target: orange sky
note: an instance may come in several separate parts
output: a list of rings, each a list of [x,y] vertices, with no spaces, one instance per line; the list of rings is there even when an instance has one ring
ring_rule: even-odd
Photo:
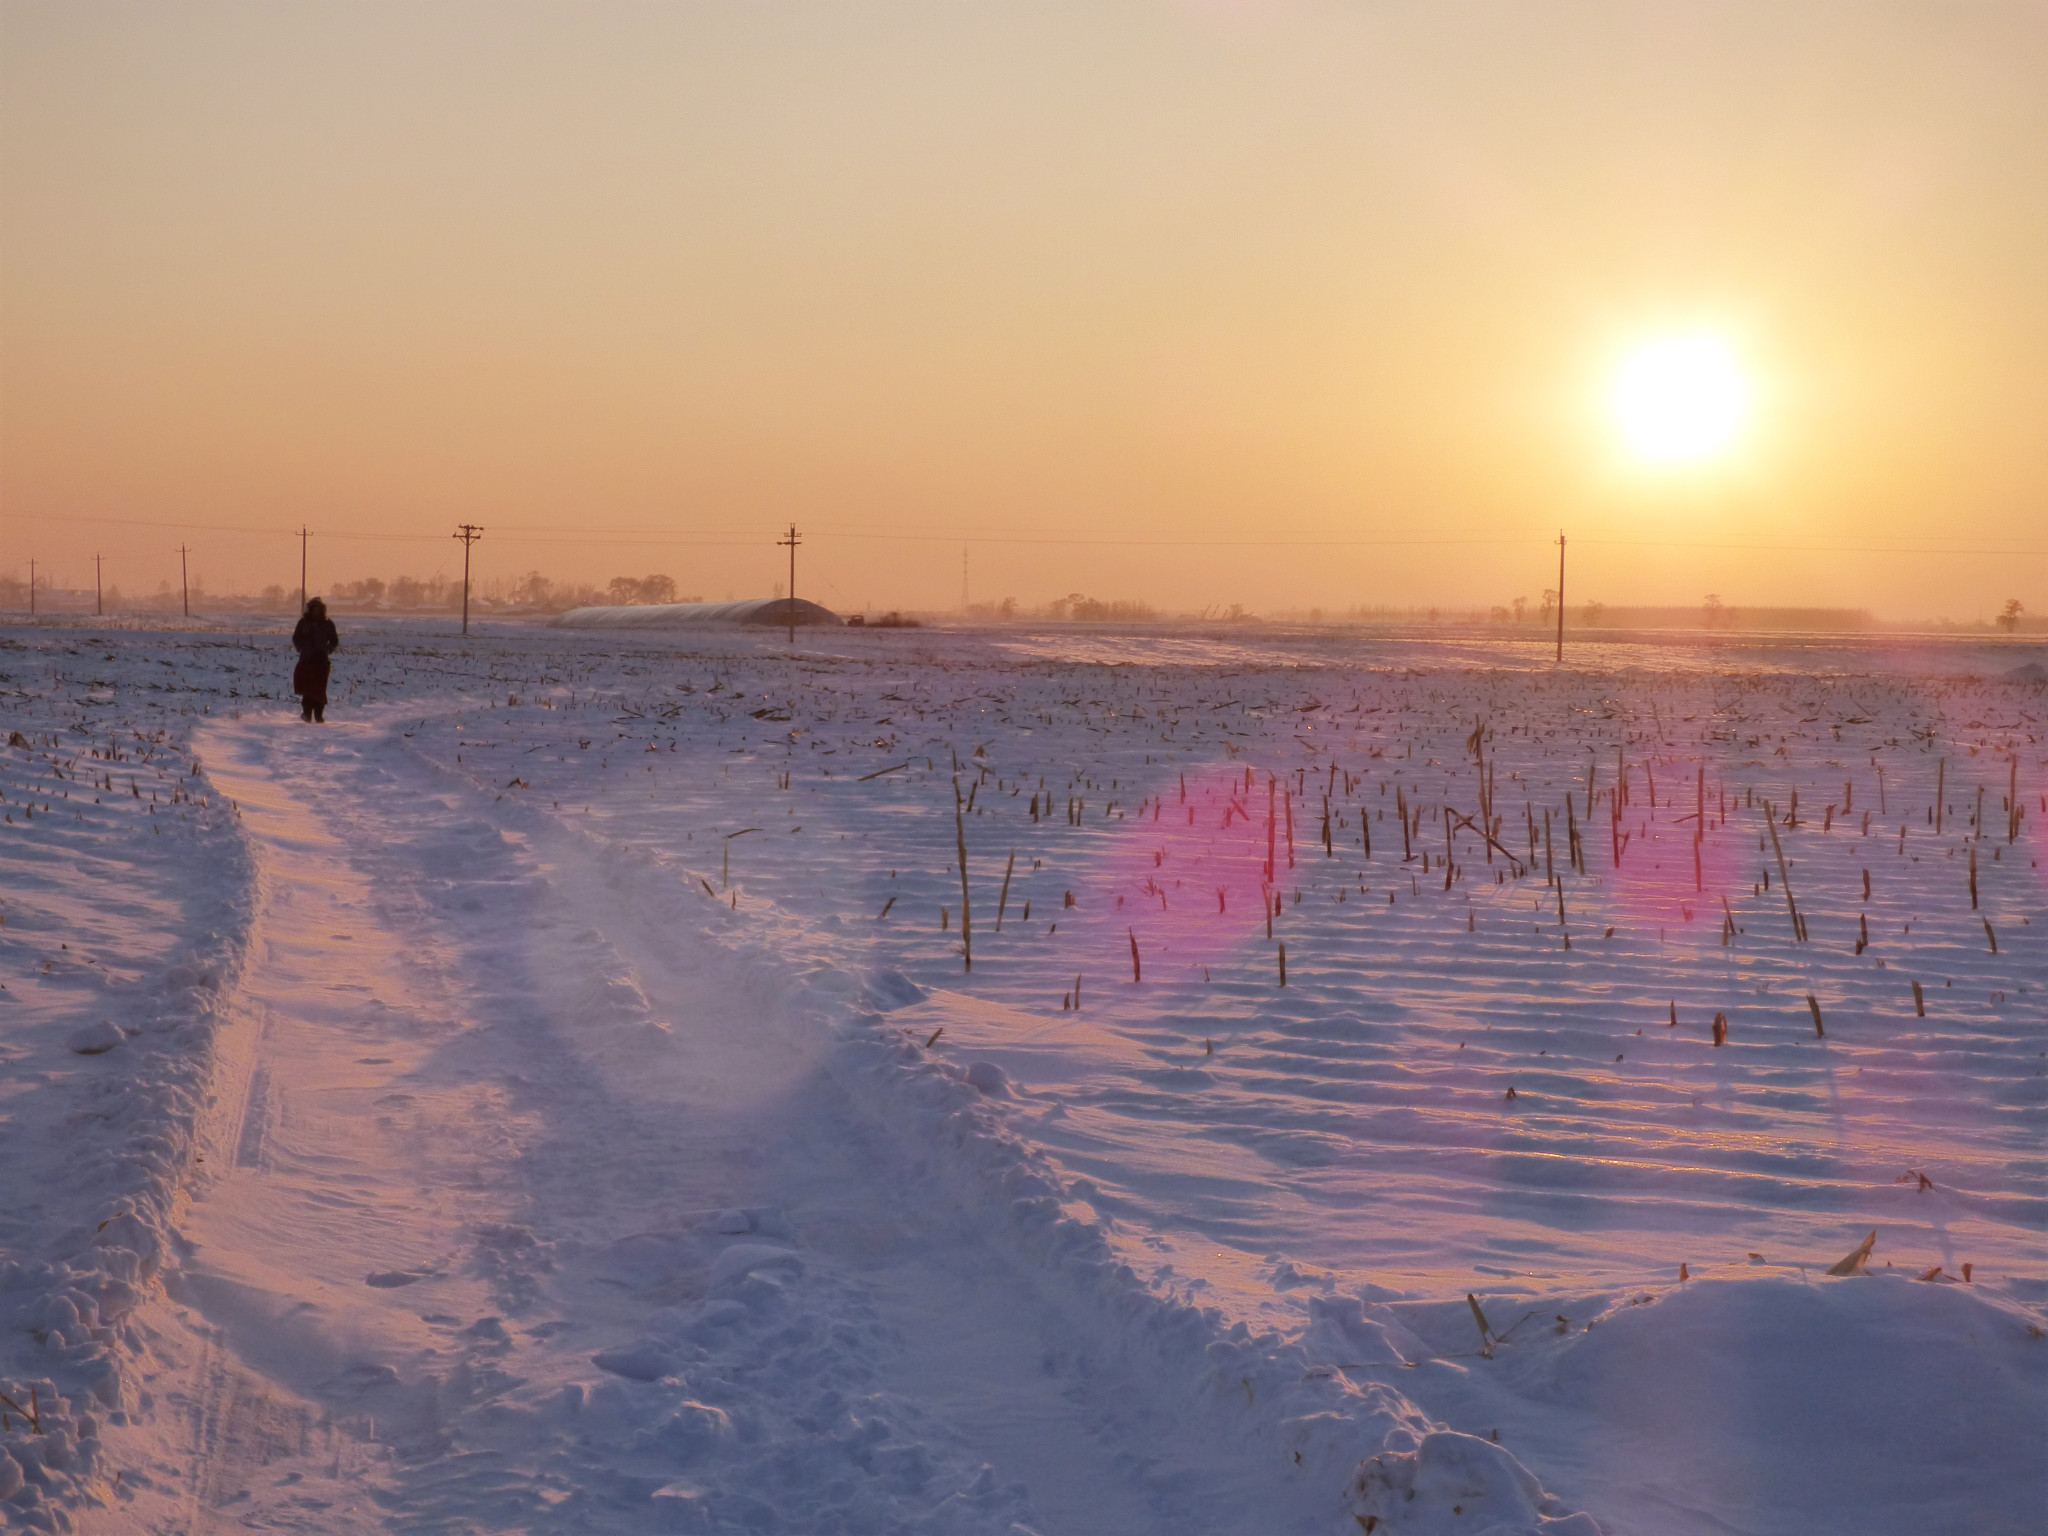
[[[314,527],[314,582],[460,568],[454,523],[485,523],[484,575],[673,573],[686,593],[762,595],[782,569],[771,538],[792,518],[808,532],[801,589],[837,607],[958,604],[963,539],[975,597],[1138,596],[1170,608],[1504,602],[1550,585],[1556,527],[1574,534],[1574,599],[1856,604],[1906,616],[1989,614],[2008,595],[2048,612],[2048,17],[2041,4],[1281,3],[648,3],[0,4],[0,573],[37,556],[62,584],[89,584],[93,550],[131,593],[175,576],[180,541],[215,588],[297,583],[297,523]],[[1754,428],[1728,459],[1655,473],[1621,459],[1600,394],[1628,344],[1677,327],[1724,334],[1756,382]]]

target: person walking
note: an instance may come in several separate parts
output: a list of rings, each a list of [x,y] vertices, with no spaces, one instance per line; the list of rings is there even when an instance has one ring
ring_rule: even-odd
[[[323,723],[331,666],[330,657],[339,647],[338,632],[320,597],[309,599],[293,633],[292,641],[299,657],[292,679],[293,690],[302,698],[302,720]]]

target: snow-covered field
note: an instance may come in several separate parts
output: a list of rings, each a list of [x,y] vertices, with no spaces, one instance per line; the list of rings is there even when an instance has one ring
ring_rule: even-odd
[[[101,1531],[1484,1532],[2034,1532],[2048,1525],[2048,872],[2048,766],[2039,647],[1625,642],[1576,646],[1561,673],[1542,647],[1276,632],[835,632],[675,637],[409,625],[350,627],[327,727],[297,721],[281,635],[60,628],[0,630],[0,1169],[0,1525]],[[1826,1273],[1875,1234],[1857,1276]]]

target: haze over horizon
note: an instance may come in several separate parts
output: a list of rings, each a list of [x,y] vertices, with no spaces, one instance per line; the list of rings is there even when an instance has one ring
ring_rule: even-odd
[[[837,608],[957,606],[965,544],[973,599],[1037,604],[1074,590],[1177,609],[1538,602],[1569,532],[1572,602],[1849,606],[1901,617],[1988,617],[2009,596],[2048,611],[2048,12],[2033,4],[1482,4],[761,5],[72,5],[0,0],[0,573],[90,585],[93,553],[131,596],[177,579],[177,544],[216,590],[297,584],[297,525],[315,529],[313,584],[461,569],[454,524],[483,523],[479,576],[672,574],[686,593],[765,595],[782,573],[781,528],[804,529],[799,591]],[[1746,391],[1714,451],[1673,463],[1629,451],[1610,394],[1637,349],[1671,336],[1713,338]]]

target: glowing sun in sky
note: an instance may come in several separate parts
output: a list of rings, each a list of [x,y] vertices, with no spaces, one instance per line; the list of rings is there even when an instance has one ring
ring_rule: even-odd
[[[1742,432],[1750,407],[1750,386],[1729,346],[1714,336],[1697,334],[1665,337],[1642,342],[1624,356],[1612,384],[1611,405],[1624,444],[1635,457],[1656,464],[1689,464],[1711,459],[1725,452]]]

